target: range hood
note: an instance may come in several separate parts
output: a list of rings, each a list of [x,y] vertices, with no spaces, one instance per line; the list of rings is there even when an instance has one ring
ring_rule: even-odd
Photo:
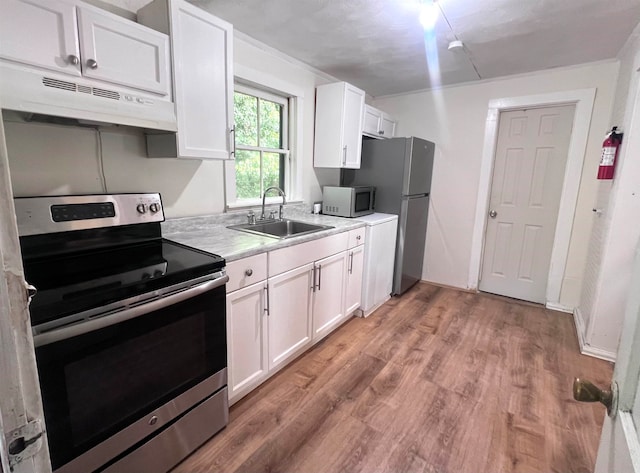
[[[174,103],[167,97],[163,97],[135,89],[131,89],[81,77],[70,76],[36,68],[0,61],[0,108],[23,112],[55,116],[82,120],[124,125],[170,131],[177,131]]]

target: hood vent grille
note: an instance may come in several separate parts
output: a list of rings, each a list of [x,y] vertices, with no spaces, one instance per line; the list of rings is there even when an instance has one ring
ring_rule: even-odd
[[[118,92],[106,89],[95,88],[70,82],[47,77],[43,77],[42,82],[45,87],[55,88],[72,92],[77,92],[86,94],[90,94],[99,97],[116,100],[120,100],[120,95]]]
[[[107,90],[98,88],[93,88],[93,95],[106,98],[118,100],[120,99],[120,94],[114,91]]]
[[[76,83],[68,82],[50,78],[43,77],[42,81],[45,86],[48,87],[56,88],[64,90],[72,91],[76,91]]]

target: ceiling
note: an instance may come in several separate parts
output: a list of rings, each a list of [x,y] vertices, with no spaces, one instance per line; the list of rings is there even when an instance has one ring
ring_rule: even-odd
[[[237,30],[335,77],[357,85],[374,97],[452,84],[614,58],[640,19],[640,0],[438,0],[439,16],[432,32],[425,32],[419,21],[421,0],[195,0],[196,5],[232,23]],[[447,51],[449,42],[456,39],[464,42],[463,50]]]
[[[235,29],[330,75],[358,86],[374,97],[395,94],[447,85],[584,63],[614,58],[640,20],[640,0],[438,0],[436,8],[439,14],[433,29],[426,32],[419,20],[421,5],[432,0],[189,0],[195,4],[233,24]],[[101,0],[135,12],[151,0]],[[451,40],[462,40],[464,49],[448,51]]]

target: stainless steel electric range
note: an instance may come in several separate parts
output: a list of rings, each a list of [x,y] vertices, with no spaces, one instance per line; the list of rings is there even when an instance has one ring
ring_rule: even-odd
[[[165,218],[159,193],[50,197],[16,198],[15,202],[26,280],[38,290],[29,305],[51,458],[55,473],[87,472],[165,472],[228,423],[226,350],[225,259],[162,238],[160,224]]]

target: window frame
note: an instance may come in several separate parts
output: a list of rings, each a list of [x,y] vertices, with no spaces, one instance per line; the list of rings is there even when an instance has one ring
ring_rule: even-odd
[[[239,149],[253,151],[271,152],[284,155],[282,172],[284,173],[284,188],[287,198],[287,203],[296,200],[299,189],[299,166],[294,158],[301,142],[299,136],[300,132],[301,108],[302,97],[290,92],[285,92],[272,87],[241,78],[236,75],[236,80],[234,84],[234,93],[239,92],[277,103],[283,106],[281,140],[288,148],[276,148],[258,147],[234,144],[234,150]],[[228,161],[225,166],[225,186],[226,210],[230,210],[256,206],[262,204],[262,198],[244,199],[238,199],[236,193],[236,182],[235,155],[233,159]],[[282,201],[282,197],[268,196],[265,203],[277,203]],[[258,74],[254,70],[251,75]]]
[[[286,194],[288,185],[288,163],[290,154],[289,141],[289,98],[281,95],[274,94],[265,90],[237,83],[234,88],[234,93],[239,93],[258,98],[257,107],[257,134],[258,146],[242,145],[235,142],[234,147],[234,151],[240,150],[260,152],[260,174],[262,177],[263,157],[263,153],[272,153],[280,155],[280,175],[279,182]],[[280,128],[280,141],[282,144],[282,148],[273,148],[260,145],[260,105],[262,99],[271,102],[279,104],[282,108]],[[236,196],[235,202],[239,204],[255,201],[257,198],[248,198],[240,199]],[[263,183],[261,180],[260,185],[262,194],[264,192]]]

